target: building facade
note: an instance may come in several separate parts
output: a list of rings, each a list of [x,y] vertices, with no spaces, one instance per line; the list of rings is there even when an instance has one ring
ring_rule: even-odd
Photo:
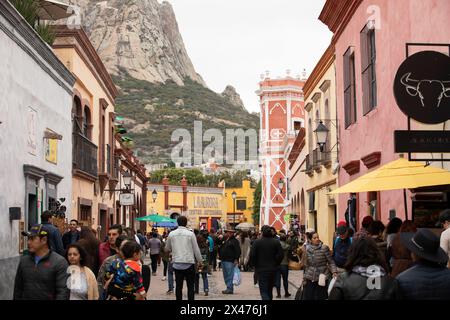
[[[0,244],[0,299],[12,299],[15,275],[21,252],[25,249],[26,243],[20,233],[32,225],[40,222],[40,214],[45,210],[53,209],[57,199],[67,205],[66,217],[72,217],[70,202],[72,191],[71,177],[72,173],[71,153],[72,151],[71,126],[72,90],[75,79],[68,69],[62,64],[51,50],[8,1],[0,1],[0,74],[0,90],[2,97],[0,104],[0,147],[2,147],[0,173]]]
[[[180,185],[170,185],[168,178],[164,178],[161,184],[148,183],[147,188],[147,214],[157,214],[166,216],[175,219],[182,214],[188,218],[188,227],[193,228],[200,228],[213,229],[217,230],[223,226],[226,220],[227,214],[227,200],[225,197],[225,189],[222,187],[194,187],[188,185],[188,181],[184,178],[180,181]],[[156,191],[156,198],[154,202],[152,195]],[[146,229],[150,231],[150,224]]]
[[[267,225],[274,226],[277,230],[289,228],[283,217],[287,214],[288,200],[288,168],[285,156],[294,142],[297,131],[304,126],[304,110],[303,89],[304,81],[299,78],[295,79],[289,76],[281,79],[270,79],[268,74],[259,84],[259,90],[256,92],[260,99],[260,158],[262,166],[262,184],[261,209],[259,225]]]
[[[338,140],[338,128],[340,124],[336,116],[336,91],[334,46],[330,45],[317,64],[304,86],[306,118],[306,134],[305,147],[308,151],[305,161],[307,204],[307,227],[312,228],[318,232],[321,239],[326,245],[331,245],[337,223],[338,209],[335,196],[327,193],[337,188],[337,174],[339,145]],[[320,124],[324,125],[328,131],[325,145],[320,148],[315,131]]]
[[[242,180],[242,186],[237,188],[230,187],[226,187],[225,191],[225,195],[227,202],[227,218],[226,222],[230,225],[234,225],[235,226],[242,222],[247,222],[251,223],[255,225],[259,223],[259,221],[254,221],[253,217],[254,195],[255,189],[251,185],[251,180]],[[233,192],[237,193],[236,194],[236,200],[232,196]]]
[[[71,203],[72,217],[76,219],[83,225],[89,226],[98,231],[98,235],[102,240],[106,235],[107,229],[115,212],[116,193],[104,190],[114,189],[118,182],[117,172],[114,168],[114,147],[115,143],[114,110],[115,99],[118,92],[111,78],[83,29],[70,29],[65,26],[55,27],[56,37],[53,47],[57,56],[75,76],[77,80],[73,88],[72,124],[73,146],[72,160],[73,164],[72,194]]]
[[[327,0],[319,19],[328,26],[334,34],[332,42],[335,47],[336,67],[337,116],[339,123],[339,137],[340,143],[339,162],[341,166],[338,177],[339,185],[343,185],[370,171],[399,158],[394,149],[394,130],[408,130],[408,118],[398,107],[393,93],[394,81],[397,70],[407,56],[420,51],[428,50],[439,51],[449,56],[450,33],[448,28],[430,26],[447,26],[450,13],[450,2],[446,0],[423,1],[415,0],[398,0],[394,1],[378,0],[347,0],[339,1]],[[389,218],[396,216],[402,219],[414,217],[418,215],[435,218],[442,209],[449,206],[449,186],[417,190],[413,193],[408,190],[406,198],[408,215],[406,215],[402,190],[361,193],[353,195],[343,194],[338,197],[339,218],[343,219],[346,205],[356,208],[356,225],[359,226],[362,218],[369,214],[387,224]],[[450,124],[426,125],[411,120],[411,130],[445,130]],[[435,161],[430,165],[447,168],[449,163]],[[428,155],[427,158],[449,158],[449,154]],[[429,221],[428,225],[432,225],[434,221]],[[413,154],[413,158],[419,157]]]

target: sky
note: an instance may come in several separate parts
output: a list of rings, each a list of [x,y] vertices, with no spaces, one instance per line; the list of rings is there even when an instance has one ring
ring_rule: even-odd
[[[172,4],[187,51],[197,72],[203,77],[209,88],[221,94],[227,85],[233,85],[241,96],[246,108],[251,112],[259,112],[258,98],[255,93],[261,75],[268,69],[271,78],[285,76],[287,68],[291,70],[291,76],[300,75],[304,67],[309,75],[331,41],[332,34],[324,24],[317,19],[326,0],[167,0]]]

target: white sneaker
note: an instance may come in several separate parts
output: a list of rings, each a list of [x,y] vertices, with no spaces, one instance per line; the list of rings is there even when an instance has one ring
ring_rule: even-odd
[[[257,284],[254,285],[255,288],[259,288],[259,285]]]
[[[166,277],[162,277],[161,281],[162,279],[162,281],[166,281]]]

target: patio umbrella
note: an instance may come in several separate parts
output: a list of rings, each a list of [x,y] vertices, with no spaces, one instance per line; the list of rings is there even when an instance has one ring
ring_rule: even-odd
[[[65,3],[52,0],[39,0],[37,14],[40,20],[57,20],[67,18],[73,15],[72,10],[68,11],[70,5]]]
[[[241,223],[236,226],[235,229],[246,231],[247,230],[255,229],[255,226],[253,224],[246,222],[242,223]]]
[[[157,223],[168,222],[176,223],[176,220],[172,219],[171,219],[168,217],[155,214],[151,214],[153,215],[143,216],[145,217],[136,218],[137,221],[144,221]]]
[[[406,189],[412,189],[422,187],[440,185],[446,185],[450,184],[450,171],[443,169],[427,166],[422,162],[409,161],[405,159],[401,158],[383,166],[376,170],[366,174],[331,192],[328,194],[351,193],[404,189],[404,196],[406,217],[407,219],[406,196]]]

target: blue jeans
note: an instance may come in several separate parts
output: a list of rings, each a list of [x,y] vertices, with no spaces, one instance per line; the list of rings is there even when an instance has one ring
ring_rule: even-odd
[[[204,292],[208,292],[209,290],[209,286],[207,274],[206,272],[202,272],[200,273],[196,273],[195,280],[195,292],[198,293],[199,291],[199,279],[201,274],[203,281],[203,286]]]
[[[222,265],[224,280],[228,291],[233,292],[233,284],[234,268],[235,266],[233,262],[230,262],[222,261]]]
[[[262,300],[272,300],[273,298],[273,288],[275,284],[275,281],[276,271],[266,271],[262,272],[257,272],[260,293]]]
[[[169,291],[173,291],[174,287],[174,274],[173,265],[171,261],[168,266],[168,289]]]

